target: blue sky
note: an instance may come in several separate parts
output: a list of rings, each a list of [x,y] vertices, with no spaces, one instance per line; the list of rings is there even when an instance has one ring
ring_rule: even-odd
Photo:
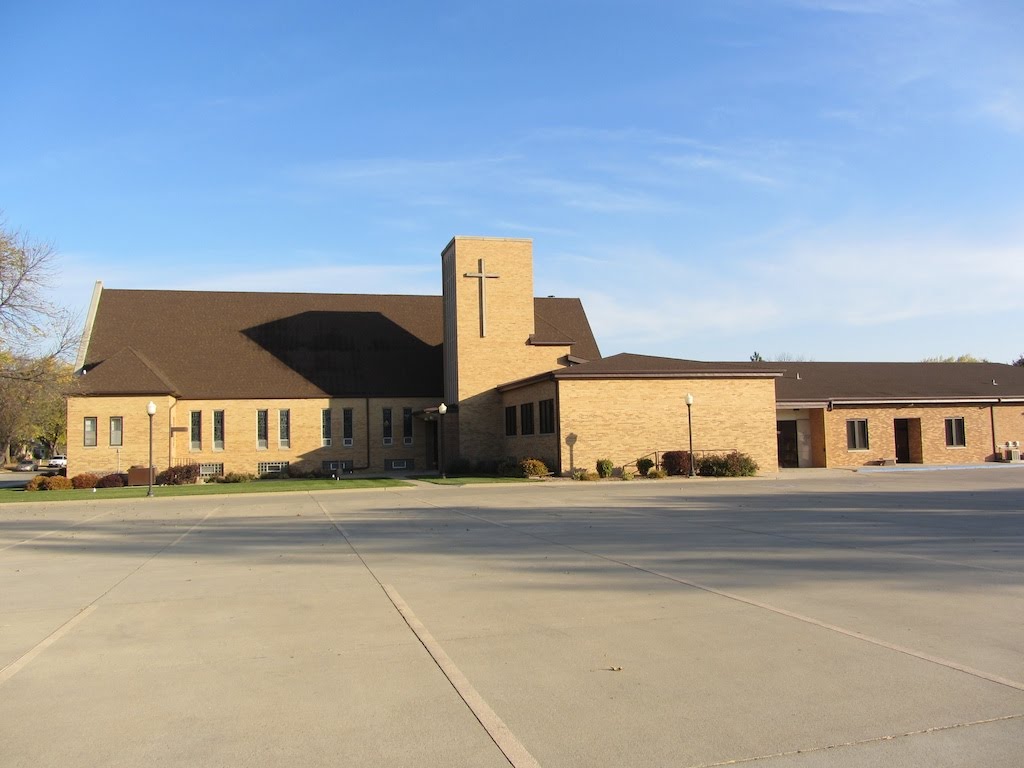
[[[95,279],[111,287],[439,294],[439,252],[454,234],[534,238],[535,293],[582,297],[602,349],[721,361],[787,354],[818,360],[906,360],[967,352],[1008,363],[1024,350],[1024,4],[1011,0],[716,0],[712,2],[543,2],[217,3],[45,2],[0,5],[6,119],[0,122],[0,205],[8,224],[55,243],[63,255],[57,298],[84,313]]]

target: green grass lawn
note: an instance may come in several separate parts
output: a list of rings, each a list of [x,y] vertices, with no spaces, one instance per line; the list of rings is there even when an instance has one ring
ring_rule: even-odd
[[[442,485],[459,485],[482,484],[505,483],[535,482],[533,478],[501,477],[488,477],[474,476],[454,477],[450,476],[444,479],[434,476],[423,476],[414,478],[424,482]]]
[[[154,486],[154,496],[162,497],[279,492],[298,492],[368,488],[409,487],[405,481],[383,478],[353,479],[336,480],[328,479],[297,479],[259,480],[246,483],[167,486]],[[28,492],[21,488],[0,488],[0,503],[25,502],[77,501],[145,497],[148,492],[148,486],[85,490],[49,491]]]

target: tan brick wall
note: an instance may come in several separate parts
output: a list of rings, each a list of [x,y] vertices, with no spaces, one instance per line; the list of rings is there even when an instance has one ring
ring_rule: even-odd
[[[966,404],[956,405],[874,408],[836,406],[833,411],[825,413],[825,433],[828,467],[850,467],[872,465],[883,459],[896,457],[894,419],[920,419],[919,438],[914,424],[910,424],[911,459],[916,463],[943,465],[986,462],[992,459],[992,435],[990,410],[988,406]],[[851,419],[868,419],[869,450],[864,451],[850,451],[847,441],[847,422]],[[966,447],[947,447],[945,435],[945,418],[960,417],[964,418]],[[1024,438],[1024,420],[1006,405],[995,408],[1006,421],[1008,432],[1015,419]]]
[[[594,469],[598,459],[609,458],[619,467],[653,451],[686,450],[688,445],[686,394],[692,393],[695,401],[692,410],[694,451],[736,449],[753,456],[763,474],[778,472],[774,381],[769,379],[631,380],[559,381],[560,439],[564,443],[571,433],[577,437],[572,453],[575,467]],[[563,448],[563,469],[568,470],[568,448]]]
[[[85,472],[104,474],[121,471],[125,472],[132,465],[147,466],[149,459],[149,419],[146,408],[151,400],[158,408],[153,420],[153,458],[155,467],[167,467],[171,448],[168,440],[171,415],[174,400],[166,395],[147,396],[97,397],[70,397],[67,403],[68,429],[67,449],[69,477]],[[93,447],[84,446],[84,421],[85,417],[95,417],[97,421],[97,445]],[[122,446],[110,446],[110,420],[111,416],[122,417]]]
[[[558,472],[560,459],[557,426],[557,411],[556,386],[554,381],[545,381],[503,393],[500,415],[499,434],[504,435],[504,455],[518,459],[535,458],[543,460],[551,471]],[[556,400],[555,423],[555,433],[540,434],[540,417],[539,404],[541,400]],[[534,412],[534,435],[521,435],[520,406],[525,403],[532,403]],[[517,436],[505,436],[505,420],[504,409],[509,406],[515,406],[517,416]]]
[[[458,237],[454,239],[442,255],[446,291],[454,290],[454,309],[451,296],[446,296],[446,314],[458,339],[449,349],[457,349],[457,355],[446,358],[446,399],[457,401],[459,408],[458,429],[450,447],[454,454],[477,459],[499,459],[505,456],[502,397],[494,388],[499,385],[558,368],[558,360],[569,353],[569,346],[547,347],[531,346],[527,342],[534,329],[532,245],[530,240]],[[480,280],[464,274],[478,272],[481,258],[487,273],[500,275],[497,279],[486,279],[486,336],[481,337],[480,314]],[[449,391],[454,385],[458,392]]]
[[[358,471],[383,472],[386,459],[412,459],[417,469],[430,469],[428,462],[434,455],[427,423],[413,417],[413,445],[404,445],[403,408],[417,410],[437,405],[434,399],[408,398],[265,400],[179,400],[138,397],[78,397],[69,399],[69,475],[87,471],[106,472],[123,471],[133,464],[145,465],[148,458],[148,418],[144,409],[151,398],[159,405],[154,421],[154,463],[160,470],[176,462],[223,463],[225,472],[256,472],[259,462],[287,462],[319,469],[322,461],[352,461]],[[124,444],[119,451],[109,446],[108,424],[110,416],[124,417]],[[98,447],[83,448],[83,417],[98,417]],[[193,410],[202,412],[202,441],[200,450],[191,450],[190,415]],[[224,410],[224,450],[213,450],[213,411]],[[268,448],[257,448],[257,410],[268,410]],[[279,415],[282,408],[290,410],[290,446],[282,447],[279,437]],[[343,408],[353,409],[353,447],[343,446]],[[332,445],[322,446],[322,409],[330,407],[332,412]],[[384,406],[392,408],[392,446],[383,445],[382,419]],[[181,431],[170,432],[172,427],[183,427]]]
[[[1018,441],[1024,447],[1024,402],[994,406],[991,419],[994,423],[996,444],[1001,448],[1006,441]]]

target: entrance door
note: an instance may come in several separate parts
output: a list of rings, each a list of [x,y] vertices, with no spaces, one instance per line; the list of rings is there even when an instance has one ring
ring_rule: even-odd
[[[908,419],[894,419],[895,449],[897,463],[910,463],[911,459],[910,442],[910,427]]]
[[[797,422],[792,420],[777,421],[778,451],[779,466],[783,468],[796,468],[800,466],[799,455]]]

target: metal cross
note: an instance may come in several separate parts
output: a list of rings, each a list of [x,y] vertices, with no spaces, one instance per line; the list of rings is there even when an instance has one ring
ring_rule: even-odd
[[[496,279],[500,277],[498,274],[490,274],[486,273],[485,267],[483,259],[479,259],[479,271],[475,273],[465,273],[463,277],[472,278],[476,278],[480,280],[480,337],[486,337],[486,288],[485,290],[486,279]]]

